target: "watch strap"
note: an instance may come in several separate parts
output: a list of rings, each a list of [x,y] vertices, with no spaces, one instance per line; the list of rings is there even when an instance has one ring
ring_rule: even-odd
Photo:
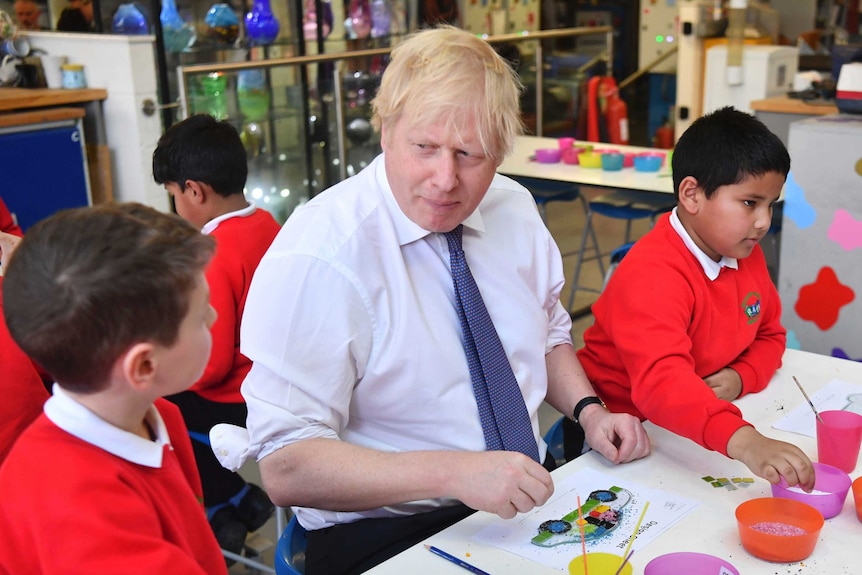
[[[602,405],[601,406],[606,409],[604,402],[597,396],[588,396],[581,399],[576,405],[573,412],[572,418],[574,422],[579,424],[580,415],[584,408],[589,405],[596,404]]]

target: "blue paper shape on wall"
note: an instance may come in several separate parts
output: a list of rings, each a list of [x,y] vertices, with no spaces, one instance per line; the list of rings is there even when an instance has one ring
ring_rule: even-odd
[[[816,211],[807,200],[803,188],[796,182],[792,170],[788,175],[784,190],[785,195],[784,216],[792,221],[801,229],[805,229],[813,225],[816,218]]]

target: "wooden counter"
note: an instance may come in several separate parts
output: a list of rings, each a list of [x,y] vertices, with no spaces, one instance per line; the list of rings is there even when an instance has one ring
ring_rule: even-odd
[[[56,108],[51,108],[14,112],[0,113],[0,128],[27,125],[72,119],[84,118],[85,114],[84,109],[75,107],[58,107]]]
[[[0,91],[0,112],[57,106],[67,106],[71,104],[84,104],[95,101],[101,101],[107,99],[107,91],[103,89],[78,89],[14,88],[2,87]]]
[[[799,99],[791,98],[784,96],[752,101],[750,104],[752,110],[756,111],[789,114],[797,114],[807,116],[813,116],[835,114],[839,112],[834,103],[810,103]]]
[[[822,101],[808,102],[783,96],[753,101],[749,104],[755,116],[759,119],[788,146],[790,125],[791,123],[809,118],[839,113],[837,107],[832,103],[826,103]]]

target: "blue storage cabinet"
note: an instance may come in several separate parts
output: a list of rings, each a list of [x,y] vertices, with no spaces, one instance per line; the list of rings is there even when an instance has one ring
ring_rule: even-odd
[[[24,231],[40,220],[62,209],[92,205],[87,168],[83,132],[80,120],[64,120],[54,122],[17,126],[0,129],[0,195]]]

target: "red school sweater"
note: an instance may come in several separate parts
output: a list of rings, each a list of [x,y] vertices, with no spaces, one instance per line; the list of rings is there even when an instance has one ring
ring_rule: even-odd
[[[746,424],[734,403],[718,399],[702,379],[728,366],[742,377],[742,395],[764,389],[781,363],[785,347],[785,330],[780,322],[781,306],[777,291],[770,278],[761,248],[757,245],[749,257],[738,260],[738,270],[724,267],[713,282],[670,224],[668,213],[626,255],[592,309],[596,322],[584,333],[585,345],[577,354],[591,382],[611,411],[631,413],[727,456],[727,443],[733,433]]]
[[[0,277],[0,383],[4,400],[0,404],[0,464],[5,458],[14,442],[27,426],[35,420],[42,412],[42,407],[49,395],[39,375],[30,360],[18,346],[9,334],[2,311],[2,277]]]
[[[43,414],[23,434],[0,470],[0,540],[0,574],[18,575],[65,574],[111,575],[156,574],[210,575],[227,573],[226,564],[205,515],[200,484],[189,437],[177,406],[160,399],[155,404],[165,423],[172,445],[165,445],[161,468],[139,465],[112,454],[62,430]]]
[[[210,290],[210,301],[219,316],[211,329],[213,344],[209,361],[202,376],[190,389],[207,400],[224,403],[243,403],[240,387],[251,366],[251,361],[240,353],[239,333],[241,320],[252,277],[261,259],[280,229],[279,225],[267,210],[257,209],[251,215],[232,217],[222,221],[209,235],[216,240],[216,251],[206,271],[206,276]]]

